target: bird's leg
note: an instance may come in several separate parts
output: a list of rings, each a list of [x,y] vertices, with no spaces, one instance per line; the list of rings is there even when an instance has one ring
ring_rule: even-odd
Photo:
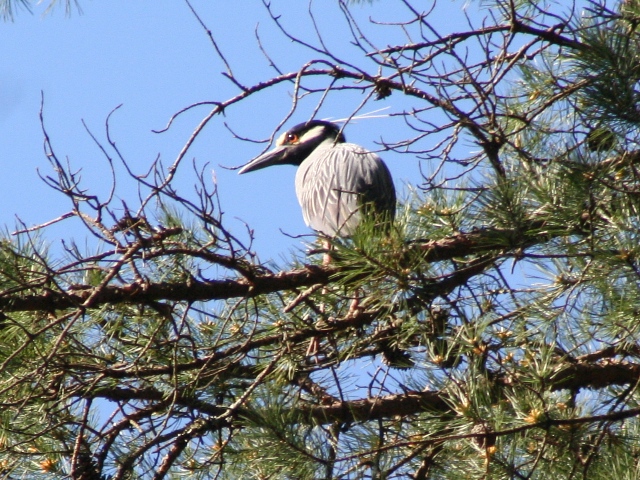
[[[361,293],[362,293],[360,289],[358,289],[354,292],[354,296],[351,302],[349,307],[348,314],[351,317],[356,316],[359,312],[363,310],[363,309],[360,305],[360,297]]]
[[[325,252],[323,255],[323,260],[322,264],[325,266],[330,264],[331,262],[331,257],[330,252],[332,247],[331,240],[330,240],[326,238],[322,239],[322,247]]]
[[[325,252],[323,255],[323,261],[322,263],[324,267],[330,264],[332,260],[330,252],[332,247],[331,240],[324,237],[321,242],[322,243],[322,247]],[[322,295],[324,296],[328,293],[328,289],[325,285],[322,290]],[[320,306],[320,310],[324,315],[325,311],[325,307],[324,302]]]
[[[354,297],[351,302],[348,312],[348,316],[353,316],[357,314],[362,309],[360,306],[360,291],[356,290]],[[330,239],[323,239],[322,243],[323,249],[327,251],[323,256],[323,265],[329,265],[332,261],[330,252],[332,247]],[[324,304],[320,304],[320,309],[324,314]],[[327,293],[327,290],[325,286],[322,291],[323,295]]]
[[[317,358],[319,351],[319,342],[317,337],[312,337],[306,352],[306,357],[315,357],[317,363]],[[324,267],[331,263],[331,257],[330,253],[331,245],[331,241],[325,238],[321,240],[322,247],[325,252],[323,255],[323,259],[322,263]],[[323,317],[325,313],[325,305],[323,301],[319,306],[319,312]],[[325,285],[322,289],[322,293],[323,297],[328,293],[328,289]],[[324,323],[324,318],[320,321]]]

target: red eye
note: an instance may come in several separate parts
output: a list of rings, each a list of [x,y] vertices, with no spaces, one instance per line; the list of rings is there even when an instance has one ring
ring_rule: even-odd
[[[298,135],[294,133],[289,133],[286,135],[286,139],[285,143],[288,144],[293,144],[298,143],[299,139]]]

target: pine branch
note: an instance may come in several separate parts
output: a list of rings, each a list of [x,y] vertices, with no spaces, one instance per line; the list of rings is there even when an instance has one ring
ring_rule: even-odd
[[[163,300],[193,302],[255,296],[299,288],[329,284],[333,278],[341,272],[340,267],[308,265],[304,268],[271,274],[256,273],[252,278],[228,279],[205,281],[192,280],[180,283],[133,283],[120,286],[110,285],[91,287],[87,285],[75,285],[67,291],[46,290],[40,294],[23,295],[15,294],[0,296],[0,312],[52,311],[73,308],[97,308],[106,304],[147,304]],[[556,236],[564,236],[580,232],[577,228],[558,232],[539,231],[545,227],[544,221],[532,221],[527,227],[514,230],[495,228],[480,229],[469,233],[459,233],[441,240],[417,240],[411,242],[410,248],[424,251],[424,262],[433,262],[454,259],[485,252],[528,248],[533,245],[543,243]],[[194,252],[195,256],[202,257],[201,252]]]

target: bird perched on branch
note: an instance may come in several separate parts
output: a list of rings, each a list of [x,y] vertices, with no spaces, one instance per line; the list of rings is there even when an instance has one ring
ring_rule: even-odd
[[[278,138],[275,148],[257,157],[242,167],[238,173],[242,174],[274,165],[289,164],[298,166],[295,182],[297,196],[307,225],[328,237],[351,235],[365,214],[374,213],[383,222],[392,221],[395,213],[396,193],[390,172],[379,156],[355,144],[347,143],[338,126],[326,121],[314,120],[297,125]]]
[[[325,121],[313,120],[293,127],[278,138],[275,148],[255,158],[240,169],[239,175],[274,165],[289,164],[298,166],[295,182],[296,192],[306,224],[326,237],[350,236],[362,220],[362,216],[372,214],[377,216],[376,220],[386,224],[394,219],[396,200],[395,189],[390,172],[379,156],[357,145],[348,143],[337,125]],[[318,338],[311,338],[306,356],[317,357],[320,351]],[[352,302],[349,311],[355,311],[360,307],[357,296]],[[331,247],[329,238],[324,238],[323,243],[328,252]],[[331,263],[331,256],[325,252],[323,264]],[[324,312],[324,305],[320,305],[320,311]]]

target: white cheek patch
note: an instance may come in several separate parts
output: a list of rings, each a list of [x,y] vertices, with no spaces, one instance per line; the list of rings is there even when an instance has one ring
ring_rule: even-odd
[[[300,143],[303,143],[309,141],[313,139],[321,136],[324,134],[325,128],[322,126],[317,126],[304,133],[300,138]]]
[[[325,126],[315,126],[310,130],[304,133],[300,136],[296,142],[290,142],[288,136],[294,132],[288,131],[279,136],[276,142],[276,146],[293,145],[312,141],[317,138],[321,137],[325,135]]]
[[[288,133],[289,132],[284,132],[286,133],[281,134],[276,141],[276,146],[281,146],[285,144]]]

